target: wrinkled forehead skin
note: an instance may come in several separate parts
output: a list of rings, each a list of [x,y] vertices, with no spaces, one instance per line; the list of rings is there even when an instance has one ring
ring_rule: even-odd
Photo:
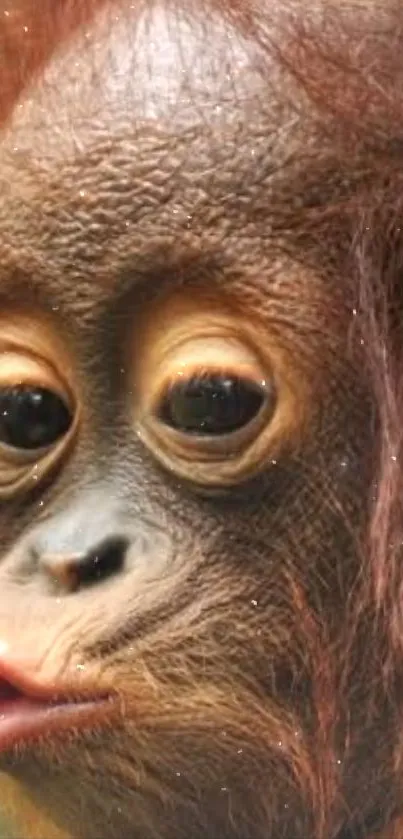
[[[284,84],[276,62],[272,61],[271,89],[267,90],[267,76],[258,68],[263,54],[245,28],[216,9],[202,4],[128,3],[101,10],[84,30],[50,62],[37,84],[19,102],[2,143],[2,249],[24,272],[24,257],[32,284],[36,277],[67,297],[82,293],[76,280],[89,279],[104,289],[122,274],[129,247],[140,262],[140,255],[149,256],[160,246],[166,249],[184,241],[200,250],[202,238],[211,239],[211,246],[224,248],[252,219],[253,198],[266,180],[269,190],[272,174],[290,152],[290,130],[299,122],[292,106],[279,94]]]
[[[38,80],[19,100],[1,143],[1,204],[2,252],[8,267],[1,285],[6,286],[13,264],[35,284],[35,278],[70,297],[82,293],[77,280],[85,279],[103,287],[123,273],[129,249],[148,258],[152,249],[185,241],[200,250],[203,242],[242,257],[244,236],[254,236],[256,261],[262,260],[270,234],[273,261],[273,244],[278,243],[305,202],[308,191],[318,189],[328,168],[330,181],[352,178],[353,166],[342,154],[337,158],[322,124],[308,94],[287,67],[295,61],[294,47],[299,28],[333,31],[330,42],[337,51],[350,44],[348,35],[364,26],[371,35],[389,24],[385,4],[345,3],[334,7],[319,2],[308,10],[299,3],[264,3],[249,10],[212,3],[143,2],[102,7],[68,44],[63,44]]]

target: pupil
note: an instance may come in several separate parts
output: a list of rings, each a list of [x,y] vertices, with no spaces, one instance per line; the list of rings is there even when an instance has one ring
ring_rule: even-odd
[[[254,418],[262,406],[265,396],[261,388],[250,380],[222,375],[212,375],[208,376],[196,376],[186,381],[177,383],[169,391],[162,406],[161,419],[173,428],[187,433],[211,435],[228,434],[241,428]]]
[[[26,387],[13,387],[0,390],[0,441],[15,448],[24,449],[36,449],[50,445],[67,432],[71,422],[70,412],[60,397],[52,392],[45,389]]]

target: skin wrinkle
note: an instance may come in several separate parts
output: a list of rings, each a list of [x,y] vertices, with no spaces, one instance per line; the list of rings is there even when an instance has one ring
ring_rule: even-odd
[[[382,839],[401,839],[400,804],[396,732],[400,725],[398,680],[400,650],[384,613],[376,610],[372,585],[378,559],[368,542],[369,502],[377,464],[379,427],[391,429],[379,408],[384,394],[366,354],[369,331],[364,304],[359,327],[351,328],[359,296],[357,219],[379,199],[381,231],[394,196],[391,186],[386,205],[383,167],[396,122],[385,132],[382,84],[375,85],[378,53],[374,50],[366,109],[359,94],[367,89],[359,68],[393,26],[393,3],[318,3],[301,17],[301,3],[231,4],[225,11],[208,2],[185,7],[167,3],[118,4],[99,14],[55,55],[17,104],[0,141],[0,294],[9,319],[18,318],[22,298],[36,328],[44,309],[50,321],[49,355],[54,354],[53,332],[68,350],[75,394],[82,410],[78,432],[63,468],[34,490],[0,505],[0,529],[4,554],[0,569],[0,633],[47,683],[62,676],[78,685],[81,678],[118,691],[121,712],[107,725],[60,742],[44,736],[33,750],[1,756],[0,796],[17,825],[15,834],[50,839],[280,839],[370,839],[379,823]],[[145,343],[132,358],[128,349],[160,305],[170,330],[169,304],[175,294],[191,297],[198,312],[205,300],[223,312],[230,300],[239,323],[246,323],[263,351],[273,344],[286,355],[290,379],[308,380],[309,422],[276,458],[268,452],[263,471],[227,493],[201,494],[173,468],[165,470],[135,431],[136,367],[147,364]],[[72,595],[44,572],[47,551],[83,550],[101,535],[100,519],[106,533],[134,529],[125,572]],[[352,60],[332,64],[333,74],[324,72],[318,41]],[[381,578],[394,610],[400,575]],[[337,127],[342,99],[356,93],[357,125],[349,102]],[[360,134],[363,125],[374,127],[369,151]],[[397,152],[388,169],[392,184],[401,160]],[[355,68],[357,85],[347,86],[344,68]],[[326,90],[341,90],[327,107]]]
[[[113,50],[113,56],[120,51],[110,46],[105,59],[103,50],[93,68],[91,61],[83,62],[84,69],[90,65],[91,81],[89,89],[92,106],[98,109],[98,114],[93,117],[88,105],[84,103],[85,146],[81,140],[74,143],[72,166],[62,172],[61,182],[64,190],[68,189],[68,196],[60,195],[52,177],[51,189],[58,191],[51,196],[49,210],[44,192],[44,178],[48,181],[46,160],[56,144],[56,155],[61,153],[63,169],[70,156],[66,143],[72,139],[72,123],[75,135],[79,131],[82,96],[78,99],[74,94],[78,80],[74,78],[74,72],[79,74],[80,91],[88,89],[80,63],[67,57],[68,70],[63,62],[60,70],[51,71],[49,81],[34,99],[28,99],[22,114],[22,126],[20,110],[12,127],[12,149],[10,166],[15,158],[20,172],[21,166],[32,166],[24,151],[25,119],[30,123],[29,135],[40,132],[41,157],[36,156],[35,167],[29,179],[37,189],[46,228],[46,237],[50,236],[48,212],[55,218],[54,245],[57,249],[63,242],[64,235],[70,238],[88,235],[88,225],[91,225],[95,248],[89,252],[88,238],[75,255],[82,258],[84,246],[88,261],[99,254],[100,247],[97,243],[105,240],[107,225],[111,236],[111,213],[102,210],[105,200],[112,202],[111,186],[115,181],[117,218],[116,227],[125,223],[138,226],[144,213],[153,213],[158,205],[168,207],[161,221],[161,234],[172,226],[173,213],[179,215],[178,222],[186,224],[189,217],[204,230],[211,225],[223,225],[223,237],[231,233],[234,211],[239,224],[239,212],[248,211],[244,223],[249,224],[258,182],[266,186],[264,223],[266,234],[269,228],[268,209],[273,202],[273,216],[278,222],[285,206],[289,203],[291,214],[298,199],[291,194],[290,204],[281,183],[282,172],[291,168],[289,177],[294,189],[297,178],[292,165],[293,158],[292,145],[297,149],[301,170],[305,172],[306,162],[300,160],[300,143],[294,133],[299,126],[293,113],[285,117],[291,130],[283,133],[282,143],[286,158],[278,141],[279,124],[284,123],[284,110],[289,111],[289,102],[280,103],[278,95],[271,96],[269,110],[266,89],[264,103],[262,103],[261,81],[257,75],[241,67],[240,78],[231,61],[230,97],[227,106],[219,104],[222,97],[219,88],[210,104],[214,119],[202,120],[207,129],[201,145],[199,127],[200,115],[192,103],[199,102],[199,76],[196,69],[188,83],[190,90],[184,106],[189,129],[182,126],[177,94],[172,94],[174,108],[168,121],[169,131],[167,136],[167,121],[162,114],[155,126],[162,135],[160,142],[155,141],[156,157],[151,153],[149,131],[143,126],[149,122],[144,102],[154,90],[156,74],[149,65],[150,40],[145,40],[146,48],[136,50],[136,65],[131,76],[123,76],[125,87],[130,87],[130,107],[125,96],[117,99],[119,117],[115,116],[115,104],[108,99],[108,87],[103,81],[103,77],[110,78],[110,64],[109,49]],[[60,142],[59,128],[55,129],[52,115],[55,111],[54,94],[61,89],[66,90],[68,98],[73,92],[73,102],[68,99],[62,108],[58,102],[58,111],[66,115],[67,124],[60,129],[64,142]],[[175,13],[173,23],[166,33],[167,52],[176,47],[181,33],[176,31],[182,21]],[[151,12],[146,13],[147,37],[152,37],[153,25],[157,28],[156,41],[161,47],[160,16]],[[268,191],[276,171],[280,173],[280,194],[276,201],[275,186],[272,203]],[[203,52],[207,62],[211,54],[214,63],[216,39],[209,32],[209,42],[214,48]],[[217,209],[211,218],[212,198],[216,207],[221,205],[225,213],[224,219],[217,215]],[[68,86],[62,86],[57,79],[73,73],[73,79]],[[56,203],[62,207],[62,218],[58,224],[54,215]],[[222,61],[222,34],[219,30],[217,51]],[[136,102],[136,93],[139,89],[144,91],[144,101]],[[136,134],[140,138],[145,129],[146,133],[144,152]],[[126,40],[132,41],[133,35],[124,23]],[[251,143],[249,109],[254,127],[254,136]],[[192,48],[193,40],[182,38],[187,50]],[[224,47],[226,56],[229,47],[233,50],[233,36]],[[301,129],[306,144],[307,127],[305,119]],[[111,137],[111,125],[114,126],[117,148]],[[105,184],[106,193],[103,202],[100,182]],[[184,134],[183,141],[178,143],[178,127]],[[247,100],[240,90],[242,81],[247,91]],[[120,46],[122,37],[118,27],[116,43]],[[273,129],[267,134],[267,125],[277,125],[273,136]],[[141,161],[145,158],[147,169],[139,166],[139,155]],[[85,153],[89,143],[91,147],[90,157],[86,159]],[[262,117],[256,126],[256,114],[262,110]],[[288,228],[291,220],[285,217],[284,228]],[[164,48],[158,48],[157,56],[164,55]],[[306,183],[301,184],[301,195],[306,191]],[[179,73],[172,73],[172,77],[174,85]],[[100,119],[99,113],[108,115],[106,121]],[[12,171],[6,174],[7,183],[12,177]],[[264,168],[255,168],[260,159]],[[83,159],[83,168],[79,167],[78,159]],[[27,219],[23,217],[23,228],[26,229]],[[104,146],[106,136],[110,153]],[[39,125],[31,124],[39,116]],[[214,116],[216,108],[221,109],[218,116]],[[98,82],[94,94],[94,77]],[[136,41],[129,44],[133,51]],[[137,38],[141,39],[141,32],[137,30]],[[231,159],[235,159],[235,165],[229,165]],[[100,164],[103,170],[101,174],[97,169]],[[99,90],[103,96],[99,104]],[[68,240],[65,248],[72,248]],[[205,84],[205,73],[200,73]],[[179,76],[183,73],[181,62]],[[86,129],[91,123],[91,133]],[[123,170],[128,174],[122,179]],[[138,117],[133,124],[134,113]],[[46,129],[47,118],[51,122]],[[196,173],[193,161],[197,161]],[[237,224],[236,237],[240,233]],[[137,81],[136,71],[141,81]],[[139,213],[135,212],[139,203]],[[133,141],[133,129],[136,133]]]

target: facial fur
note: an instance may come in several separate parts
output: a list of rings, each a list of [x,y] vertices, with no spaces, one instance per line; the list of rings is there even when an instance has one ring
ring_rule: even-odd
[[[63,398],[73,418],[67,433],[50,449],[27,458],[0,444],[0,641],[0,659],[9,656],[43,684],[107,693],[112,713],[85,730],[50,733],[0,753],[2,802],[16,836],[69,839],[368,839],[403,837],[401,710],[401,350],[401,51],[403,16],[398,3],[319,3],[307,12],[302,3],[148,2],[67,7],[63,24],[49,9],[28,44],[8,53],[10,83],[4,85],[0,155],[0,389],[21,383],[48,388]],[[157,411],[165,386],[190,369],[241,371],[268,396],[261,417],[236,434],[211,441],[167,428]],[[126,546],[115,566],[108,547],[105,572],[85,577],[87,557],[109,545]],[[5,16],[3,40],[12,45],[13,27]],[[10,9],[19,26],[30,7]],[[16,64],[30,71],[17,85]]]

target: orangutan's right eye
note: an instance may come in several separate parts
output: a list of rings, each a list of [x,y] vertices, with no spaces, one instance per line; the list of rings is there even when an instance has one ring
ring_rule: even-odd
[[[0,443],[16,449],[29,450],[41,449],[53,445],[68,432],[72,421],[71,410],[61,396],[46,388],[29,385],[14,385],[0,388]]]

